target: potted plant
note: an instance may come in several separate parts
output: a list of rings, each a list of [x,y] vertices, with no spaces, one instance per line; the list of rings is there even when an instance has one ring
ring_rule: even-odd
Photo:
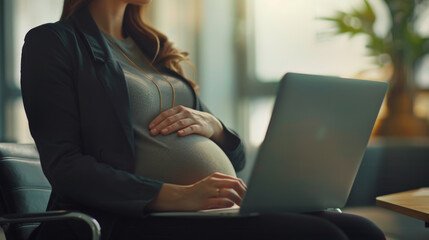
[[[429,0],[383,0],[390,13],[391,26],[388,32],[385,36],[379,36],[374,31],[374,25],[376,18],[373,8],[367,0],[363,0],[362,6],[358,9],[354,9],[349,12],[337,11],[333,17],[322,18],[335,23],[336,34],[347,34],[352,37],[357,35],[362,34],[367,36],[367,47],[369,51],[369,55],[375,57],[380,67],[385,67],[389,65],[393,67],[393,73],[390,79],[390,85],[386,100],[387,115],[378,121],[374,130],[374,134],[380,136],[397,136],[401,137],[418,136],[427,136],[429,132],[428,122],[427,119],[416,117],[413,110],[414,105],[415,89],[414,74],[417,64],[421,58],[429,52],[429,38],[420,34],[416,30],[415,23],[417,19],[421,18],[422,14],[429,4]]]

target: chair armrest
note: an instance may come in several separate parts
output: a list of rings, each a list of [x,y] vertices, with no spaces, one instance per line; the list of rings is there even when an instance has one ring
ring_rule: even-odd
[[[100,230],[100,226],[97,220],[85,214],[77,212],[71,212],[62,210],[64,211],[49,211],[41,213],[19,214],[13,214],[0,216],[0,224],[19,223],[23,223],[42,222],[64,220],[75,219],[83,221],[90,227],[92,235],[92,240],[99,240],[101,235]]]

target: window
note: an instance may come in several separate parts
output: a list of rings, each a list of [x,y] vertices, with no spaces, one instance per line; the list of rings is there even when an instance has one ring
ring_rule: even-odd
[[[365,47],[366,41],[365,36],[358,36],[352,39],[347,36],[332,35],[332,24],[320,18],[332,16],[335,11],[340,10],[348,11],[352,6],[358,6],[363,2],[359,0],[347,0],[343,1],[331,0],[257,0],[245,2],[247,31],[246,55],[248,56],[246,66],[248,75],[246,84],[249,89],[249,95],[250,119],[248,127],[251,147],[256,147],[260,144],[264,137],[269,118],[260,115],[270,114],[274,99],[276,84],[286,72],[300,72],[305,73],[354,77],[364,70],[377,68],[372,58],[366,56],[367,51]],[[376,9],[382,14],[386,14],[381,6],[374,0]],[[386,21],[381,18],[376,26],[386,26]],[[260,89],[271,89],[260,93]]]
[[[5,25],[5,37],[4,41],[6,61],[5,62],[5,75],[4,84],[6,89],[4,101],[1,105],[5,107],[5,141],[11,141],[23,143],[33,141],[28,129],[28,125],[23,107],[20,91],[20,62],[21,51],[25,35],[30,29],[39,25],[49,22],[54,22],[58,20],[61,13],[63,1],[55,0],[39,0],[35,1],[29,0],[14,0],[12,1],[5,1],[5,9],[4,13]]]
[[[360,4],[362,0],[350,0],[346,1],[326,0],[322,1],[314,0],[290,0],[286,1],[276,0],[250,1],[249,11],[253,12],[252,20],[254,31],[254,60],[256,79],[262,81],[278,81],[280,76],[289,71],[323,74],[348,75],[354,74],[364,69],[374,67],[370,58],[364,57],[366,52],[364,38],[360,37],[351,40],[346,36],[329,36],[330,23],[319,18],[330,16],[336,10],[347,10],[353,5]]]

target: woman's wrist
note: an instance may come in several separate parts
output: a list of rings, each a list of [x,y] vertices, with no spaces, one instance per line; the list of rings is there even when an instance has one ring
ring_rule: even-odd
[[[214,117],[213,118],[213,128],[214,132],[211,138],[215,143],[222,147],[225,143],[225,136],[224,129],[221,123]]]
[[[184,190],[186,186],[164,183],[161,188],[156,198],[147,205],[147,209],[154,211],[174,211],[181,199],[183,195]]]

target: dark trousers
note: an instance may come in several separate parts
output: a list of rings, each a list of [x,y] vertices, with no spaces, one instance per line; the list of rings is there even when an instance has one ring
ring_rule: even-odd
[[[385,240],[384,235],[380,229],[370,221],[362,217],[345,213],[329,212],[319,212],[303,214],[295,214],[291,213],[262,215],[257,216],[223,217],[157,217],[149,216],[144,218],[134,219],[127,218],[118,220],[112,229],[102,229],[102,240],[130,240],[165,239],[196,239],[200,240],[209,239],[225,240],[230,239],[265,239],[312,240],[316,239],[337,240]],[[89,228],[80,221],[69,221],[67,222],[52,222],[46,223],[33,234],[31,239],[44,240],[90,240]]]
[[[317,212],[309,214],[276,214],[242,217],[147,217],[143,219],[136,220],[130,219],[119,221],[114,229],[110,240],[165,239],[218,239],[222,240],[229,239],[296,239],[363,240],[385,240],[384,235],[378,227],[368,220],[359,216],[344,213],[328,212]]]

